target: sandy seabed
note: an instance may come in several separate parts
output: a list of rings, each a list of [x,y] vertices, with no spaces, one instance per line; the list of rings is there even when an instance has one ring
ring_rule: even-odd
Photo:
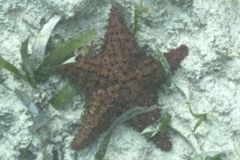
[[[143,19],[141,27],[136,36],[138,44],[142,46],[147,44],[153,49],[164,52],[185,43],[189,48],[189,55],[183,62],[180,69],[173,75],[169,81],[159,92],[159,105],[172,115],[172,127],[177,130],[186,138],[188,142],[179,134],[173,133],[173,150],[166,153],[156,148],[131,128],[123,125],[118,127],[113,134],[105,159],[112,160],[184,160],[215,155],[221,153],[226,155],[225,159],[234,160],[240,159],[240,71],[240,26],[240,0],[214,0],[210,1],[200,0],[152,0],[143,2],[144,8]],[[92,160],[99,144],[96,142],[84,149],[77,152],[73,151],[69,145],[83,109],[83,103],[80,97],[62,110],[57,112],[58,116],[51,121],[48,125],[36,133],[30,132],[28,128],[32,123],[32,119],[26,108],[11,90],[6,89],[6,85],[13,90],[17,88],[29,95],[33,92],[23,81],[13,78],[6,70],[0,70],[1,81],[0,86],[0,159],[5,160],[19,159],[26,147],[31,143],[29,150],[30,158],[39,160],[46,159],[52,160],[56,158],[67,160]],[[110,5],[109,1],[88,0],[43,0],[39,1],[23,0],[14,0],[8,1],[0,0],[0,56],[12,63],[19,69],[21,61],[19,48],[22,42],[28,37],[35,37],[47,21],[55,15],[61,16],[62,20],[56,27],[52,34],[52,39],[67,39],[79,35],[91,28],[96,29],[97,33],[96,43],[101,43],[107,22]],[[129,23],[133,21],[134,1],[128,0],[117,0],[129,17],[126,17]],[[188,103],[195,113],[207,113],[208,119],[199,126],[195,132],[192,131],[198,120],[189,113]],[[44,84],[43,90],[51,90],[51,85]]]

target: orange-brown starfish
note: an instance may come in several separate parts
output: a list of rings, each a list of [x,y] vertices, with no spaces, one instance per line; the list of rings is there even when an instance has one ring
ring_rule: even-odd
[[[68,76],[84,93],[86,100],[85,111],[81,119],[79,130],[72,143],[72,148],[77,149],[82,148],[90,142],[97,134],[99,132],[107,129],[114,119],[130,108],[136,106],[149,106],[156,104],[158,96],[158,87],[163,82],[162,69],[161,65],[151,57],[139,52],[132,33],[128,31],[118,10],[114,6],[111,10],[109,22],[105,36],[103,45],[100,54],[90,55],[86,57],[77,56],[76,62],[72,63],[64,64],[59,67],[61,73]],[[180,62],[187,54],[188,50],[186,46],[184,44],[175,50],[171,50],[169,54],[166,54],[166,57],[173,71]],[[155,120],[159,118],[159,113],[155,111],[145,114],[134,119],[131,124],[135,125],[140,131],[148,125]],[[172,146],[168,133],[159,133],[150,139],[163,150],[170,150]]]

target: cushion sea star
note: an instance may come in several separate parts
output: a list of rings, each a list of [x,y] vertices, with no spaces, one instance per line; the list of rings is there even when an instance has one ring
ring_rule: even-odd
[[[77,149],[83,148],[85,146],[100,132],[108,128],[113,120],[131,107],[138,106],[150,106],[157,103],[159,85],[163,82],[162,67],[155,59],[138,51],[133,35],[124,24],[123,20],[117,8],[112,7],[110,15],[109,22],[105,36],[103,45],[99,54],[93,54],[83,57],[80,56],[76,57],[76,62],[64,64],[59,66],[59,69],[61,73],[67,76],[82,90],[85,95],[86,102],[85,106],[86,108],[82,117],[78,133],[76,135],[72,143],[72,148]],[[172,50],[167,54],[165,56],[172,70],[176,69],[180,62],[188,53],[188,47],[182,44],[179,48]],[[131,124],[135,126],[140,131],[155,120],[159,118],[159,113],[155,111],[137,117],[132,120]],[[171,149],[172,145],[168,133],[157,133],[154,137],[150,138],[157,146],[166,151]]]

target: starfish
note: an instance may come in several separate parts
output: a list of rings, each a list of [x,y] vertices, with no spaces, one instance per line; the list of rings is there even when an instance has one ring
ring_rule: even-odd
[[[152,57],[146,55],[138,50],[133,34],[128,30],[117,8],[112,7],[110,14],[109,22],[101,50],[99,54],[91,54],[87,56],[77,56],[74,62],[60,65],[58,69],[62,74],[66,76],[84,93],[86,101],[85,106],[85,110],[82,116],[78,132],[73,139],[72,146],[73,149],[79,149],[84,147],[90,143],[99,133],[107,129],[114,119],[115,119],[130,108],[137,106],[151,106],[157,103],[158,95],[158,89],[164,79],[161,64]],[[188,49],[186,45],[182,45],[176,49],[170,50],[170,52],[165,54],[167,61],[170,65],[172,71],[176,70],[181,61],[188,53]],[[153,111],[155,112],[150,112],[133,119],[130,124],[134,126],[137,130],[141,131],[152,122],[159,118],[159,112]],[[159,133],[149,139],[155,143],[159,147],[163,150],[168,151],[173,147],[168,133]]]

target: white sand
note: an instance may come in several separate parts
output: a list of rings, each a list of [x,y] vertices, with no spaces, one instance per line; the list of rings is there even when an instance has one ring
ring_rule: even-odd
[[[170,152],[166,153],[156,148],[139,134],[132,129],[122,125],[115,131],[106,156],[107,160],[157,160],[161,159],[174,160],[185,160],[198,154],[203,156],[221,153],[226,153],[229,160],[235,160],[240,159],[236,152],[240,152],[240,84],[240,50],[240,0],[214,0],[210,1],[198,0],[153,0],[144,2],[145,11],[141,28],[137,35],[137,39],[140,45],[148,44],[154,49],[164,52],[181,44],[186,44],[190,50],[189,56],[185,59],[180,68],[172,77],[170,82],[159,92],[159,103],[164,110],[172,113],[172,126],[184,135],[192,143],[193,148],[178,134],[172,134],[174,149]],[[96,0],[89,2],[85,0],[45,0],[39,1],[15,0],[7,1],[1,0],[0,5],[0,56],[8,60],[20,69],[20,59],[19,48],[21,43],[28,36],[37,35],[43,24],[56,14],[63,17],[63,21],[59,23],[54,31],[53,36],[67,39],[75,35],[79,35],[90,28],[96,28],[98,36],[95,41],[99,43],[104,34],[110,5]],[[47,159],[53,159],[54,152],[58,153],[59,159],[70,160],[80,159],[85,160],[91,160],[97,148],[98,141],[87,148],[76,152],[70,149],[69,145],[83,109],[81,98],[56,114],[60,115],[53,119],[47,127],[43,128],[34,136],[30,150],[38,160]],[[18,159],[21,150],[27,147],[34,135],[26,128],[32,123],[32,119],[24,106],[12,91],[7,90],[0,83],[0,159],[7,160]],[[17,88],[31,95],[31,89],[22,81],[14,78],[6,71],[0,70],[0,76],[5,80],[3,84],[13,89]],[[189,112],[186,102],[189,102],[195,113],[208,113],[208,119],[193,134],[192,130],[197,121]],[[126,13],[130,15],[133,21],[133,9],[134,5],[131,0],[118,0]]]

